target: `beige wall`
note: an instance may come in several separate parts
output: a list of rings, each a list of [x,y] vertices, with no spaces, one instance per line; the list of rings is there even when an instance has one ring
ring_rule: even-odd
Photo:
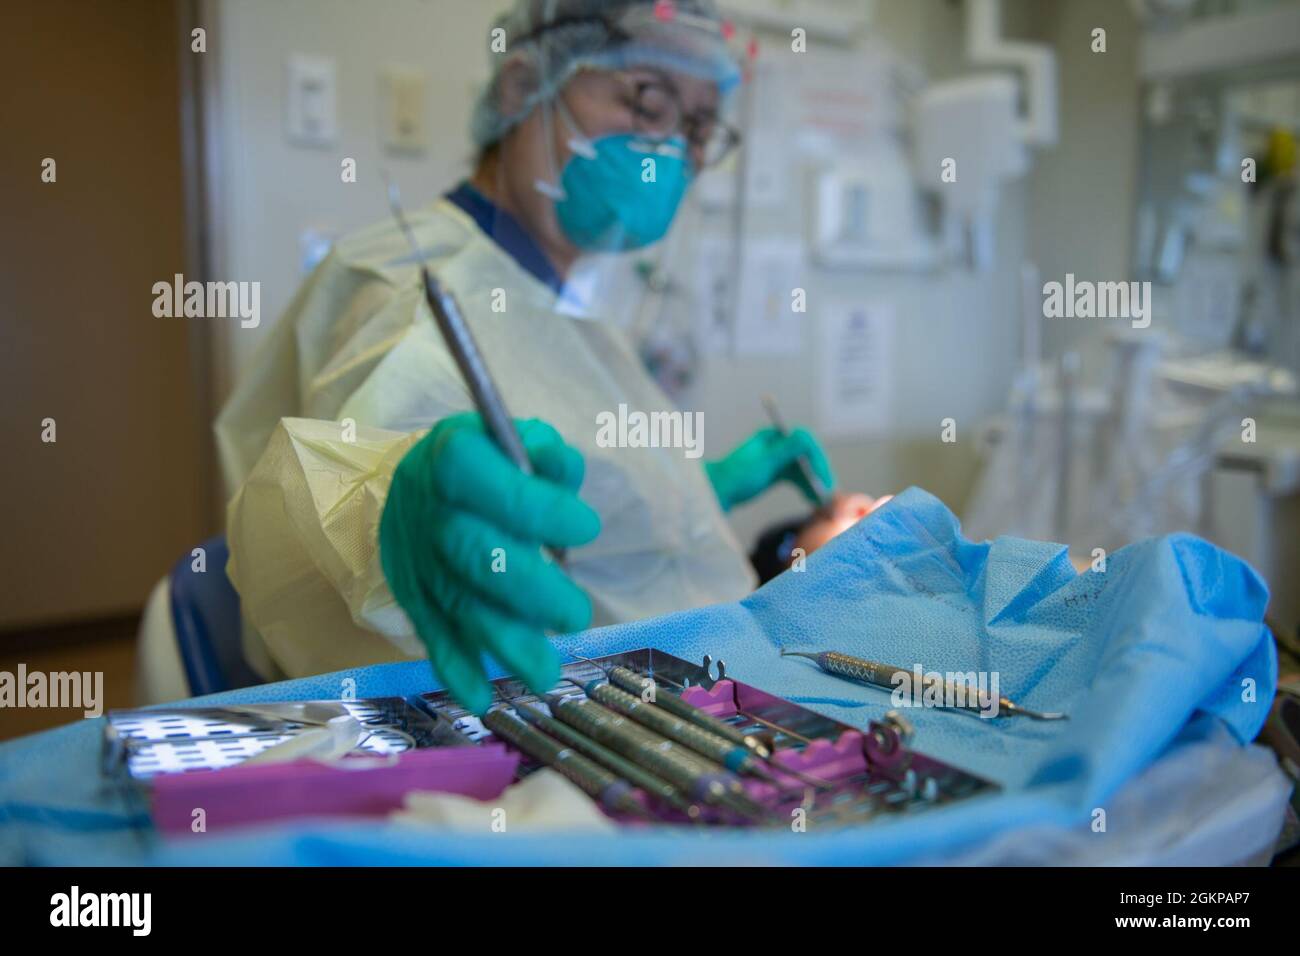
[[[385,168],[402,186],[404,201],[413,206],[433,200],[468,171],[472,150],[467,129],[473,98],[489,74],[488,30],[492,21],[510,0],[388,0],[368,4],[347,0],[205,0],[202,19],[219,44],[212,106],[218,136],[215,175],[215,271],[224,278],[261,281],[263,320],[259,328],[220,327],[216,363],[216,400],[224,399],[241,367],[285,308],[301,280],[300,239],[305,230],[340,234],[379,220],[388,214],[380,173]],[[285,129],[287,61],[292,53],[328,57],[336,63],[339,136],[334,146],[319,148],[290,143]],[[388,64],[420,68],[426,73],[426,117],[430,131],[430,146],[423,156],[394,155],[382,149],[379,114],[381,72]],[[357,182],[343,183],[340,175],[343,156],[357,161]]]
[[[0,62],[0,116],[5,117],[0,169],[4,200],[0,232],[0,436],[0,494],[5,516],[0,546],[0,630],[130,611],[141,607],[154,581],[206,530],[200,502],[199,431],[190,378],[187,323],[152,316],[152,284],[185,269],[179,118],[178,56],[182,55],[175,6],[170,0],[135,0],[129,3],[27,1],[0,4],[0,35],[10,38]],[[42,183],[40,165],[46,156],[57,161],[57,182]],[[56,420],[57,443],[41,442],[44,418]]]
[[[1127,0],[1055,0],[1035,5],[1043,10],[1032,22],[1031,33],[1057,50],[1061,105],[1060,144],[1041,154],[1028,181],[1028,242],[1044,282],[1063,279],[1067,272],[1094,281],[1127,281],[1133,278],[1132,239],[1139,164],[1138,28]],[[1105,323],[1071,323],[1065,320],[1044,326],[1044,348],[1053,355],[1068,347],[1082,350],[1086,373],[1098,372]],[[1107,52],[1092,53],[1090,32],[1098,26],[1107,30]]]

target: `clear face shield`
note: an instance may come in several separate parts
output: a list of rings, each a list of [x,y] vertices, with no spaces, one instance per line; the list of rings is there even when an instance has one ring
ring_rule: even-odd
[[[625,328],[644,351],[649,368],[670,390],[688,376],[695,354],[690,305],[683,298],[695,281],[691,240],[700,216],[697,192],[698,181],[733,155],[740,138],[730,121],[731,92],[740,81],[738,53],[730,29],[714,19],[678,11],[668,19],[656,13],[659,5],[635,5],[614,21],[599,21],[609,42],[576,56],[567,56],[563,40],[580,41],[578,27],[562,22],[538,29],[531,41],[538,99],[529,116],[496,144],[495,191],[528,208],[532,231],[551,259],[565,259],[557,309],[567,315],[602,320]]]

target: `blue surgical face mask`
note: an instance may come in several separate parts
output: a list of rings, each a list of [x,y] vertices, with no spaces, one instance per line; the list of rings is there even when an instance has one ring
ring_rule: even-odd
[[[638,249],[664,238],[694,174],[685,140],[679,136],[656,141],[637,134],[623,133],[587,140],[578,134],[569,142],[574,153],[563,169],[555,208],[560,227],[571,243],[585,251],[625,251]],[[572,128],[574,124],[561,104],[561,114]]]

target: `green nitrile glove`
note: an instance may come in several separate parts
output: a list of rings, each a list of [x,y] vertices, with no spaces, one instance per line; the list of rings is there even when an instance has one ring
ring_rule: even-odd
[[[591,620],[589,597],[557,566],[544,559],[539,546],[572,547],[592,541],[601,529],[598,514],[576,495],[584,474],[584,460],[550,425],[536,419],[515,422],[536,474],[528,477],[516,467],[491,439],[477,413],[461,413],[442,420],[402,458],[395,471],[379,529],[380,558],[388,584],[427,648],[435,674],[462,705],[478,715],[487,710],[493,698],[481,657],[487,652],[537,693],[548,691],[560,677],[559,657],[544,633],[582,630]]]
[[[805,429],[796,429],[785,435],[772,426],[761,429],[722,459],[705,464],[706,472],[724,511],[752,499],[780,481],[793,482],[812,503],[821,504],[799,467],[798,459],[805,455],[813,471],[829,491],[834,490],[834,479],[827,456],[815,438]]]

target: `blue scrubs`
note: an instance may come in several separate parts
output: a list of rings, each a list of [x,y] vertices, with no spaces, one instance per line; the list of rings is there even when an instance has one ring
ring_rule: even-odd
[[[484,233],[494,241],[524,269],[559,295],[564,283],[563,279],[555,270],[540,248],[519,222],[510,214],[502,210],[466,180],[446,194],[445,198],[470,216]]]

